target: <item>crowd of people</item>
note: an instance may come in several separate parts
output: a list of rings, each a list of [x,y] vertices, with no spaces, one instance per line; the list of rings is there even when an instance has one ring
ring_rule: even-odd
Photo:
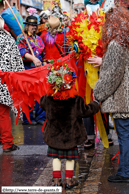
[[[90,14],[98,9],[102,4],[106,11],[105,20],[102,33],[102,40],[104,47],[104,57],[102,58],[96,56],[88,58],[88,62],[97,66],[100,66],[100,76],[93,91],[94,95],[93,101],[86,106],[83,98],[79,96],[75,86],[75,79],[76,75],[73,69],[66,64],[56,62],[58,59],[67,55],[69,46],[68,42],[66,40],[67,32],[69,32],[70,18],[67,13],[63,14],[57,6],[53,11],[53,17],[50,11],[43,11],[39,14],[40,20],[40,29],[38,26],[38,20],[36,16],[32,15],[28,16],[26,19],[24,28],[25,36],[22,34],[17,37],[16,41],[4,28],[4,20],[0,17],[0,69],[3,71],[12,71],[14,72],[26,70],[43,66],[52,62],[54,65],[50,67],[47,77],[49,87],[46,95],[41,98],[40,105],[36,100],[35,103],[34,110],[29,111],[31,123],[30,124],[25,115],[23,112],[23,124],[29,124],[34,125],[39,124],[43,125],[45,120],[46,122],[43,132],[43,136],[44,140],[48,146],[47,156],[53,158],[53,170],[54,186],[61,186],[61,159],[66,159],[66,174],[65,172],[66,181],[65,188],[70,189],[79,184],[72,180],[74,168],[74,162],[78,157],[77,145],[84,144],[85,149],[93,147],[95,142],[94,123],[93,115],[97,113],[99,109],[99,105],[101,102],[101,112],[106,113],[107,117],[105,126],[109,142],[109,145],[113,145],[113,141],[109,132],[109,113],[112,113],[114,120],[120,146],[120,160],[117,174],[109,177],[107,181],[116,182],[129,182],[129,152],[128,148],[129,130],[129,104],[128,100],[129,64],[129,13],[128,9],[129,5],[126,1],[123,5],[118,6],[120,1],[115,1],[113,8],[110,1],[110,10],[107,1],[89,0],[84,1],[86,7],[87,13]],[[3,152],[9,152],[18,149],[18,146],[13,144],[13,137],[11,131],[11,120],[9,114],[10,107],[13,105],[12,100],[8,90],[5,84],[0,84],[0,140],[3,146]],[[26,40],[27,38],[33,51],[33,56]],[[57,18],[56,15],[55,9],[57,12]]]

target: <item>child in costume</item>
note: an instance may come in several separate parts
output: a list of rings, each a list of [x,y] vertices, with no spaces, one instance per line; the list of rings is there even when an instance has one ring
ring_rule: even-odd
[[[61,176],[61,159],[66,159],[66,169],[65,173],[66,181],[65,188],[70,189],[79,184],[73,180],[74,161],[78,159],[78,154],[77,145],[81,144],[85,141],[87,137],[85,128],[83,122],[82,118],[91,116],[99,111],[99,106],[97,101],[92,101],[90,104],[86,105],[82,97],[78,96],[78,92],[75,88],[75,81],[76,75],[71,67],[58,61],[53,64],[50,68],[48,74],[47,81],[49,85],[47,92],[47,94],[42,97],[40,101],[40,106],[41,104],[42,109],[46,111],[46,116],[47,120],[43,132],[43,138],[47,145],[48,145],[48,149],[47,156],[53,158],[53,170],[54,186],[60,186],[61,184],[60,180]]]

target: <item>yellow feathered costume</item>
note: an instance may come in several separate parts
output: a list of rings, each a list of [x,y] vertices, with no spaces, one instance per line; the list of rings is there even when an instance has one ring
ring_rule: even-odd
[[[87,61],[88,58],[94,55],[101,57],[103,56],[103,49],[101,41],[102,31],[102,26],[105,20],[105,12],[101,9],[96,10],[98,11],[91,13],[93,14],[89,16],[85,11],[78,15],[72,23],[71,22],[70,30],[67,37],[72,49],[72,50],[76,50],[76,57],[78,61],[78,68],[80,73],[79,74],[80,78],[78,80],[77,87],[81,96],[85,97],[86,103],[87,105],[92,99],[92,90],[94,87],[99,77],[99,67],[94,67],[94,64],[89,64]],[[100,111],[96,114],[96,119],[95,117],[97,127],[99,131],[104,147],[107,148],[109,147],[108,139]],[[86,80],[85,82],[85,86],[81,86],[84,84],[84,79]],[[82,67],[83,65],[83,68],[79,68]]]

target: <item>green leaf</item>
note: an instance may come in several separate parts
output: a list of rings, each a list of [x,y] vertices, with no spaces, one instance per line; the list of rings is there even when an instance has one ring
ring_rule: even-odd
[[[54,63],[54,60],[49,60],[49,63],[52,64]]]
[[[48,82],[50,82],[51,84],[52,80],[49,76]]]
[[[72,71],[69,71],[69,74],[72,75]]]
[[[62,86],[58,85],[57,84],[58,88],[62,88],[60,87]]]

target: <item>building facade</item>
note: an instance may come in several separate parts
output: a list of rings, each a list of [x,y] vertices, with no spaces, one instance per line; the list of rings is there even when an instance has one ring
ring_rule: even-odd
[[[23,18],[24,18],[28,15],[27,8],[31,7],[35,8],[38,12],[39,14],[43,9],[43,0],[8,0],[8,1],[11,6],[15,6],[19,11]],[[8,7],[3,1],[1,2],[0,3],[0,14],[2,10],[8,8]]]
[[[35,8],[38,12],[39,14],[43,9],[44,11],[44,6],[48,7],[47,8],[47,9],[51,9],[51,4],[51,0],[8,0],[8,1],[11,6],[15,6],[19,11],[22,17],[25,19],[28,15],[27,9],[30,7],[31,7]],[[74,1],[81,1],[79,0],[72,0],[72,6],[71,5],[71,0],[60,0],[60,4],[61,6],[62,11],[70,12],[71,8],[71,7],[74,8]],[[0,14],[3,9],[4,8],[8,8],[8,6],[6,4],[4,5],[3,1],[0,1]],[[52,2],[58,2],[59,0],[53,0]]]

